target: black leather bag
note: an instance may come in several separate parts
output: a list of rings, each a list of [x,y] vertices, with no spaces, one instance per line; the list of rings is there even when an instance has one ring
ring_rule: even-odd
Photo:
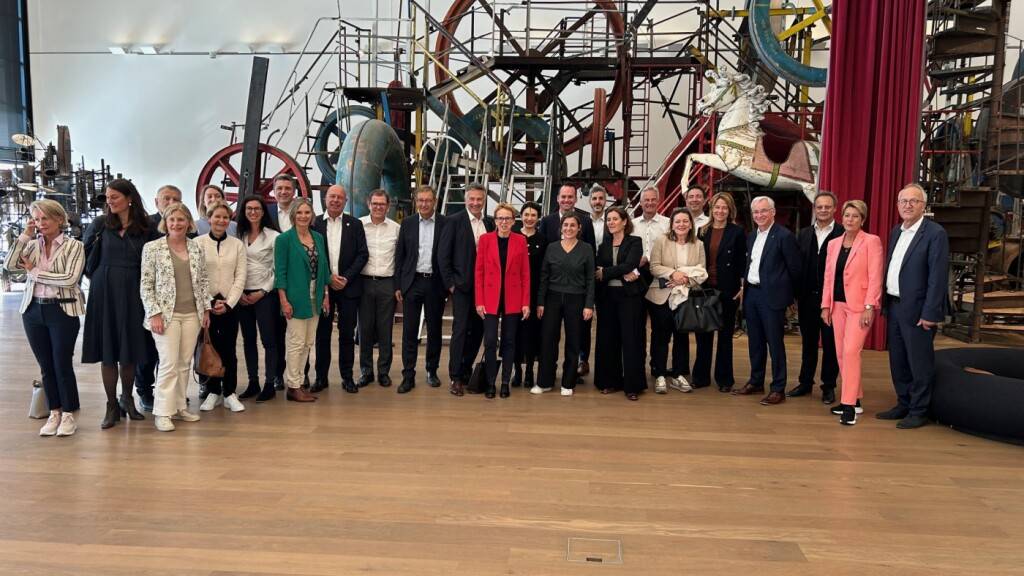
[[[719,331],[723,325],[722,314],[721,293],[715,289],[690,289],[688,299],[677,307],[673,313],[676,332],[689,332],[700,333]]]
[[[103,228],[101,225],[95,239],[91,246],[84,265],[83,271],[83,275],[91,280],[92,276],[99,266],[102,254],[102,244]]]

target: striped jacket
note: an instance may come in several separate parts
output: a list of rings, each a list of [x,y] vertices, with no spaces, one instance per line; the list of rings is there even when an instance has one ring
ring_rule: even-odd
[[[57,288],[62,309],[70,316],[80,316],[85,314],[85,301],[79,284],[85,261],[83,244],[75,239],[67,237],[51,256],[50,272],[38,271],[28,275],[19,312],[24,313],[32,302],[36,282]],[[37,263],[43,239],[26,241],[20,236],[6,256],[3,266],[8,271],[22,271],[20,264],[22,257],[27,257],[32,263]]]

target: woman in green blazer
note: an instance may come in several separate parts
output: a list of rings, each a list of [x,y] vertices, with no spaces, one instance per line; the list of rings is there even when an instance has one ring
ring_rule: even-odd
[[[308,199],[298,198],[291,205],[289,215],[293,228],[277,237],[275,241],[275,287],[278,291],[281,305],[281,311],[287,322],[286,341],[286,366],[285,377],[288,401],[311,402],[317,398],[301,388],[305,366],[310,350],[315,343],[315,335],[319,316],[323,310],[329,309],[325,287],[329,282],[328,252],[324,238],[310,227],[314,217],[312,205]]]

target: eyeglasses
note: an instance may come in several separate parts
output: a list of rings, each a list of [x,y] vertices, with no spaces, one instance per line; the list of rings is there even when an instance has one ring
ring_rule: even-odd
[[[246,207],[245,210],[247,212],[261,212],[263,211],[262,207],[258,206],[255,206],[251,207]]]
[[[512,221],[516,218],[509,216],[499,216],[501,217],[496,217],[493,219],[497,222],[505,222]]]
[[[924,201],[916,198],[912,198],[908,199],[899,199],[897,203],[900,206],[914,206],[920,204],[924,204]]]

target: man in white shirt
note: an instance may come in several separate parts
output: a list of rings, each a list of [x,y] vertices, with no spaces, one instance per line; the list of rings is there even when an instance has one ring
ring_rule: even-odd
[[[949,249],[947,232],[938,224],[925,218],[926,194],[919,184],[909,184],[898,193],[897,208],[902,221],[890,234],[883,300],[886,315],[890,368],[898,403],[892,409],[876,414],[877,419],[898,420],[897,427],[903,429],[917,428],[928,423],[927,416],[935,377],[934,358],[934,337],[947,312]]]
[[[633,220],[633,235],[642,239],[643,255],[638,271],[648,286],[655,280],[650,271],[650,256],[657,238],[667,235],[670,225],[670,218],[658,213],[658,208],[661,200],[659,188],[653,186],[649,186],[641,191],[640,203],[643,214]],[[678,348],[673,350],[673,362],[678,362],[682,365],[673,365],[670,371],[672,376],[686,376],[690,374],[689,365],[688,335],[676,333],[673,346]],[[663,333],[658,323],[651,320],[651,337],[653,341],[666,341],[672,337]],[[647,325],[648,320],[653,318],[653,311],[657,306],[644,298],[644,324]],[[653,360],[650,364],[652,375],[656,378],[663,375],[667,378],[671,375],[656,373]],[[645,340],[643,349],[647,351],[647,344]],[[646,341],[647,330],[643,330]]]
[[[274,178],[273,185],[274,196],[277,202],[276,223],[281,233],[291,229],[292,225],[289,215],[289,210],[296,193],[296,187],[294,179],[290,175],[282,174]]]
[[[703,212],[707,202],[707,193],[703,186],[699,185],[693,185],[687,191],[685,195],[685,201],[686,207],[690,213],[694,223],[695,230],[699,232],[710,220],[710,217]]]
[[[328,375],[331,363],[331,339],[336,314],[339,333],[339,366],[343,389],[351,394],[359,391],[353,379],[355,327],[363,289],[363,282],[360,274],[368,259],[368,250],[362,222],[343,211],[347,202],[347,192],[342,185],[335,184],[329,187],[325,196],[326,213],[316,217],[311,228],[324,236],[328,254],[320,257],[326,256],[330,272],[328,291],[330,306],[319,318],[316,335],[316,381],[310,389],[311,393],[321,392],[329,386]]]
[[[820,191],[813,201],[814,223],[798,232],[797,241],[801,254],[803,279],[796,288],[802,351],[801,366],[797,385],[786,393],[787,397],[798,397],[810,394],[813,389],[818,365],[818,348],[821,341],[821,387],[823,404],[830,405],[835,402],[835,392],[839,371],[833,328],[821,322],[821,303],[828,243],[843,234],[843,228],[834,221],[838,200],[830,192]]]
[[[395,253],[400,227],[398,223],[386,216],[390,207],[390,197],[384,189],[377,189],[371,192],[367,201],[370,214],[361,218],[365,234],[369,257],[362,271],[363,289],[359,310],[360,364],[361,375],[357,383],[360,388],[374,382],[373,348],[375,343],[378,347],[377,380],[381,386],[387,387],[391,385],[390,371],[393,353],[392,336],[396,305],[394,272],[395,268]]]

